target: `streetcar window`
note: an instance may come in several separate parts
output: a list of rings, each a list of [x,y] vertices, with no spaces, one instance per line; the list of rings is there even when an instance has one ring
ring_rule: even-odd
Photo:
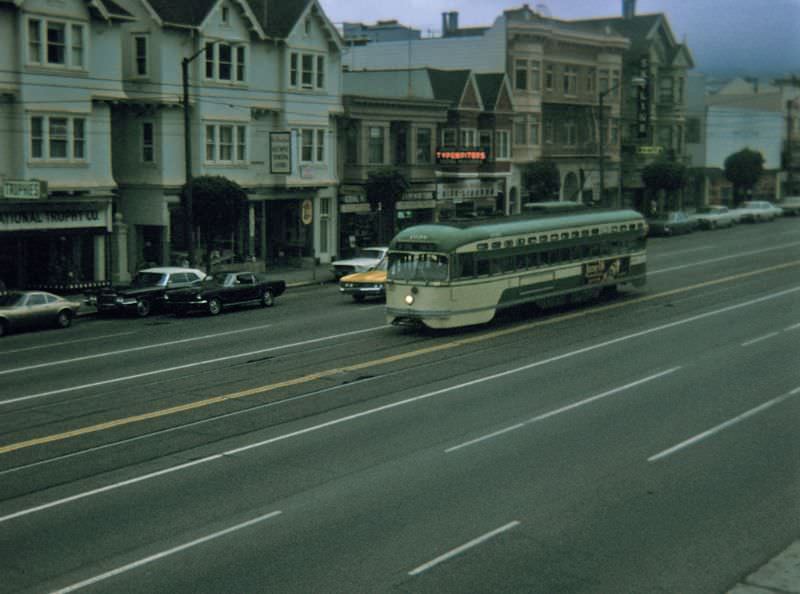
[[[593,228],[591,231],[592,235],[599,235],[600,231],[599,228]]]
[[[551,260],[550,257],[550,252],[546,251],[545,252],[541,252],[540,256],[540,260],[543,265],[545,265],[549,264]]]
[[[573,239],[574,238],[578,238],[580,237],[580,233],[577,231],[573,231],[571,235]]]
[[[537,238],[534,236],[532,236],[528,238],[528,244],[534,244],[537,242]]]
[[[489,259],[485,258],[479,258],[477,261],[477,272],[478,276],[486,276],[490,274],[490,263]]]
[[[561,233],[561,239],[564,240],[565,240],[569,239],[569,235],[570,236],[568,232],[563,232],[565,233]]]
[[[521,270],[526,268],[527,264],[527,259],[525,254],[518,254],[516,257],[516,269]]]
[[[499,249],[502,247],[502,243],[500,241],[496,241],[491,243],[491,248],[494,249]]]
[[[461,254],[458,258],[459,265],[458,274],[459,278],[467,278],[475,276],[475,257],[471,254]]]
[[[543,236],[539,236],[539,242],[542,243],[546,243],[548,240],[547,236],[545,235],[541,235]]]
[[[568,248],[564,248],[560,250],[560,261],[569,261],[571,258],[571,250]]]
[[[488,249],[488,244],[486,243],[481,243],[477,244],[477,250],[480,251],[484,251]]]
[[[611,227],[611,232],[617,232],[619,231],[619,227],[615,225]]]
[[[581,231],[581,236],[584,237],[588,237],[590,233],[588,229],[585,229]]]
[[[528,267],[533,268],[537,267],[539,264],[539,253],[529,253],[527,257],[528,261]]]
[[[435,254],[390,253],[389,258],[389,269],[388,274],[389,278],[400,280],[433,281],[443,281],[448,279],[448,257]]]
[[[558,241],[559,237],[560,236],[556,233],[550,235],[550,240],[553,241]]]
[[[506,240],[504,244],[506,248],[509,248],[514,246],[514,241],[512,240]]]
[[[521,238],[517,240],[517,245],[520,246],[524,246],[526,242],[524,238]]]

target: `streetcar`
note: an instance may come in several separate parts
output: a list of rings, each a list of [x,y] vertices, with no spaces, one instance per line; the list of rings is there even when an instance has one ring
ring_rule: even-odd
[[[395,236],[389,247],[386,289],[386,321],[392,325],[422,324],[435,330],[486,323],[492,320],[498,310],[528,303],[548,306],[597,298],[602,292],[615,292],[619,285],[643,286],[646,281],[646,247],[647,225],[643,216],[634,210],[601,210],[588,208],[542,214],[442,222],[409,227]]]

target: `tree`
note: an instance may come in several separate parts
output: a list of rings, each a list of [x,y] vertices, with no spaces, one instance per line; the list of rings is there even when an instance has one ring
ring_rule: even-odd
[[[216,237],[228,237],[236,232],[247,197],[246,193],[237,183],[222,176],[200,176],[192,179],[192,199],[193,213],[192,230],[199,227],[207,259],[210,265],[210,256]],[[182,200],[186,200],[186,185],[184,185],[181,192]]]
[[[526,164],[523,169],[522,174],[522,184],[523,190],[527,192],[530,201],[537,202],[542,201],[557,200],[560,189],[560,174],[557,165],[552,161],[543,160]]]
[[[688,179],[688,172],[686,166],[677,162],[666,160],[659,160],[646,165],[643,169],[641,175],[645,187],[658,196],[658,206],[657,210],[663,210],[664,206],[671,206],[671,199],[677,191],[682,190]],[[666,195],[666,205],[662,204],[661,195]]]
[[[393,237],[395,232],[396,204],[409,187],[409,183],[401,171],[392,167],[387,167],[370,172],[365,186],[367,199],[373,212],[378,212],[378,241],[384,243],[384,232],[388,227],[389,235]]]
[[[733,185],[733,194],[734,206],[738,206],[744,196],[745,192],[751,191],[763,173],[764,169],[764,159],[761,153],[746,148],[728,156],[724,163],[724,168],[725,176]]]

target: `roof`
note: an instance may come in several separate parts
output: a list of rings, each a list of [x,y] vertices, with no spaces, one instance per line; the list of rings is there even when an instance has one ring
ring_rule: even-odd
[[[604,210],[565,215],[561,213],[555,215],[506,217],[468,222],[457,222],[422,225],[407,228],[400,232],[392,241],[391,248],[399,242],[436,243],[436,251],[450,252],[461,246],[475,242],[505,236],[535,233],[570,227],[630,221],[642,221],[642,214],[632,210]]]
[[[428,72],[435,99],[444,100],[449,102],[454,105],[459,104],[471,72],[470,70],[441,70],[428,68]]]
[[[315,0],[240,0],[247,7],[259,26],[267,36],[275,38],[287,38],[302,15]],[[191,27],[199,27],[205,20],[212,9],[218,4],[219,0],[146,0],[164,24]]]
[[[116,18],[129,19],[135,19],[134,15],[132,14],[113,0],[86,0],[86,3],[92,13],[106,19]],[[17,6],[23,3],[18,0],[0,0],[0,4],[11,4]]]
[[[488,110],[493,110],[495,107],[504,83],[505,75],[502,73],[477,73],[475,77],[477,84],[484,106]]]

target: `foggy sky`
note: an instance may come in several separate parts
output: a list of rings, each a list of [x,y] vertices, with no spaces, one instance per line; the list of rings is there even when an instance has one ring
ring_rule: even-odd
[[[642,0],[638,0],[636,10],[638,14],[662,12],[668,16],[673,32],[679,41],[686,40],[696,62],[696,70],[719,75],[781,75],[792,72],[800,75],[800,0]],[[459,26],[488,26],[506,9],[518,7],[524,3],[510,0],[384,0],[319,0],[332,21],[339,24],[343,21],[373,23],[378,20],[393,19],[420,29],[426,34],[430,31],[439,33],[441,28],[441,12],[459,11]],[[553,18],[571,19],[616,16],[621,15],[622,0],[533,0],[527,3],[533,8],[544,3]]]

